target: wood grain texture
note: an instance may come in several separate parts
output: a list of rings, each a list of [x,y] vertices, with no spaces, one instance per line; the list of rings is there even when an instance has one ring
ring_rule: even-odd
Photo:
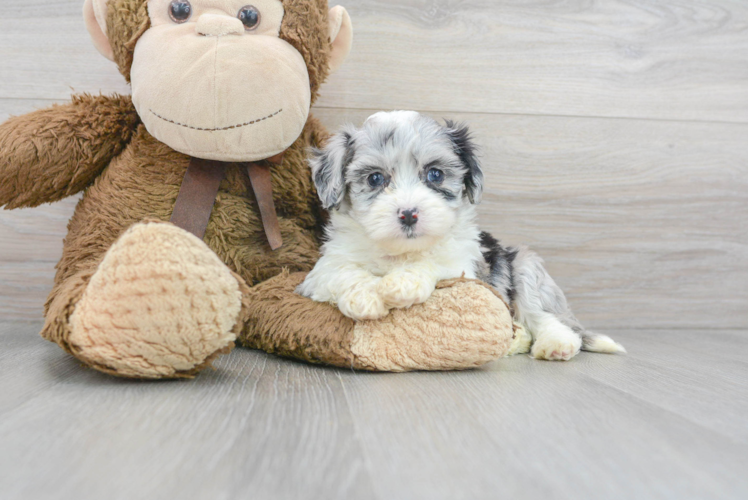
[[[727,0],[644,3],[635,1],[503,2],[487,1],[345,1],[356,26],[355,46],[350,59],[325,87],[316,113],[331,129],[348,120],[359,123],[375,109],[412,108],[470,122],[482,147],[489,188],[481,212],[481,225],[509,244],[528,244],[546,258],[549,269],[566,291],[578,316],[592,328],[742,328],[748,326],[748,199],[748,128],[748,6]],[[116,69],[93,50],[80,17],[80,0],[5,0],[0,21],[0,120],[65,100],[73,91],[129,91]],[[75,199],[29,211],[0,213],[0,319],[39,319]]]
[[[541,253],[581,320],[614,336],[628,348],[629,356],[581,355],[568,363],[537,362],[523,356],[501,360],[476,371],[461,373],[364,374],[310,366],[239,349],[217,361],[217,369],[189,382],[146,383],[115,380],[89,370],[37,335],[41,322],[6,323],[40,318],[76,199],[34,209],[0,213],[0,500],[57,498],[450,499],[517,498],[588,499],[748,498],[748,398],[748,225],[748,4],[729,0],[581,0],[561,1],[345,0],[357,29],[352,57],[324,88],[316,113],[331,129],[381,109],[416,109],[470,123],[482,148],[488,188],[481,210],[481,225],[509,244],[527,243]],[[117,70],[93,49],[80,19],[82,0],[3,0],[0,21],[0,120],[68,99],[71,92],[129,92]]]
[[[481,226],[509,245],[527,244],[545,258],[549,270],[566,292],[580,319],[596,329],[664,327],[697,328],[713,327],[738,328],[748,324],[748,227],[748,180],[748,126],[731,124],[477,114],[446,114],[450,118],[469,123],[482,150],[487,188],[479,210]],[[370,111],[318,109],[316,114],[332,129],[347,121],[360,124]]]
[[[36,208],[11,211],[0,211],[0,318],[7,320],[14,319],[39,319],[43,313],[43,305],[52,286],[55,265],[61,256],[63,240],[67,232],[67,224],[80,197],[76,196],[59,203]],[[17,116],[64,101],[26,99],[0,99],[0,123],[11,116]]]
[[[528,244],[546,259],[548,268],[566,292],[578,316],[591,327],[603,330],[611,328],[740,328],[748,324],[748,227],[743,223],[748,217],[748,125],[478,114],[448,114],[450,118],[469,122],[482,149],[487,188],[480,210],[482,227],[509,244]],[[58,205],[0,214],[0,317],[11,319],[38,319],[53,276],[53,267],[59,257],[66,224],[76,201],[72,199]],[[315,112],[331,130],[348,120],[359,125],[371,111],[318,108]]]
[[[498,361],[478,370],[460,373],[370,374],[312,367],[241,348],[218,360],[217,371],[204,373],[196,381],[148,383],[117,380],[82,368],[61,350],[36,336],[40,323],[0,324],[0,496],[3,500],[61,498],[148,498],[283,499],[298,498],[357,499],[666,499],[740,499],[748,495],[748,436],[746,387],[748,378],[740,362],[748,357],[748,331],[694,332],[668,331],[612,332],[630,351],[628,356],[609,356],[584,353],[569,363],[540,362],[523,355]],[[721,352],[729,352],[735,361],[726,365]]]
[[[355,24],[354,48],[349,61],[324,89],[321,106],[338,108],[417,109],[433,111],[513,113],[706,120],[748,122],[748,29],[748,4],[731,0],[703,0],[643,2],[635,0],[507,1],[486,0],[462,1],[440,0],[347,0],[339,2],[348,8]],[[0,98],[65,99],[70,90],[96,92],[100,89],[124,92],[128,89],[114,67],[93,50],[80,17],[82,0],[56,0],[49,2],[4,0],[0,26]]]

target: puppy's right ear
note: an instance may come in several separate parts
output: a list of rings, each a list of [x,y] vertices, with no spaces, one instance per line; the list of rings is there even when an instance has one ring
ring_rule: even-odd
[[[355,157],[355,148],[353,136],[354,129],[350,127],[331,137],[324,149],[312,149],[312,156],[309,161],[312,171],[312,175],[318,194],[323,206],[327,210],[338,209],[345,198],[346,186],[345,176],[348,167]]]
[[[465,185],[465,192],[471,204],[479,204],[482,198],[484,178],[481,166],[476,153],[477,149],[473,141],[471,132],[467,126],[463,124],[458,124],[450,120],[446,120],[447,133],[453,145],[455,152],[458,156],[467,170],[464,181]]]

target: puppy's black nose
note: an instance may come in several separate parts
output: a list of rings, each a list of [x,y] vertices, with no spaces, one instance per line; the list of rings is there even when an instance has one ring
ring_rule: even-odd
[[[402,210],[399,211],[399,217],[403,225],[407,227],[411,227],[415,225],[418,221],[418,208],[412,208],[414,209]]]

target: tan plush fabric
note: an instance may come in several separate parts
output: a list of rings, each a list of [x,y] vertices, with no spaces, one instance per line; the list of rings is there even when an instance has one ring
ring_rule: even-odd
[[[441,290],[441,309],[393,316],[391,322],[357,327],[330,305],[313,303],[292,293],[301,278],[283,273],[309,271],[316,263],[324,218],[305,158],[309,147],[321,147],[329,137],[325,129],[311,116],[286,153],[283,164],[272,169],[272,183],[284,246],[276,253],[269,249],[244,165],[228,164],[203,243],[168,224],[190,158],[154,138],[144,127],[129,97],[79,96],[70,103],[9,120],[0,126],[0,207],[38,206],[85,190],[72,218],[45,312],[46,320],[41,334],[93,368],[115,375],[142,378],[173,378],[193,376],[230,347],[238,332],[246,345],[305,360],[364,369],[442,369],[473,367],[502,354],[504,339],[512,329],[494,329],[505,311],[478,284],[465,285],[466,294]],[[307,66],[312,101],[329,70],[330,46],[326,0],[283,0],[285,12],[280,37],[298,49]],[[149,25],[145,0],[109,0],[105,29],[117,64],[129,81],[134,47]],[[484,328],[476,325],[481,311],[486,315]],[[472,319],[467,323],[456,322],[463,315]]]
[[[328,5],[327,0],[282,0],[285,13],[279,37],[292,45],[304,58],[308,70],[313,104],[316,99],[321,85],[330,73],[330,42],[329,38]],[[140,38],[150,26],[147,7],[147,0],[109,0],[106,27],[106,32],[120,71],[129,83],[135,46]]]
[[[277,354],[342,367],[374,371],[451,370],[475,368],[507,354],[513,339],[512,318],[506,305],[489,287],[479,282],[459,279],[442,282],[428,302],[407,309],[393,310],[384,320],[356,322],[342,315],[333,305],[316,303],[293,292],[303,280],[306,273],[284,273],[255,287],[247,296],[251,304],[248,324],[239,339],[244,345]]]
[[[334,6],[329,13],[330,39],[333,40],[329,68],[330,72],[334,72],[340,67],[351,51],[353,38],[353,26],[349,15],[345,8],[341,6]]]
[[[285,41],[269,36],[224,37],[217,42],[215,37],[191,36],[181,31],[194,31],[193,25],[175,28],[153,27],[146,32],[138,44],[138,57],[132,67],[133,102],[150,134],[173,148],[188,155],[219,161],[255,161],[274,156],[286,150],[300,134],[307,120],[311,99],[309,76],[303,58]],[[188,58],[174,58],[173,53],[181,51],[193,54]],[[251,78],[238,79],[235,75],[251,73]]]
[[[235,8],[237,2],[215,1],[210,4],[221,14],[202,14],[197,21],[178,25],[173,23],[167,14],[169,1],[156,0],[149,3],[150,27],[139,39],[135,50],[136,56],[131,66],[133,101],[146,128],[156,139],[185,154],[218,161],[255,161],[274,156],[286,150],[301,133],[309,115],[311,99],[310,80],[305,60],[293,46],[278,36],[284,15],[281,3],[276,1],[262,3],[262,21],[257,30],[247,34],[238,18],[224,14]],[[238,34],[210,37],[210,33],[232,31],[226,22],[237,22]]]
[[[512,316],[503,301],[487,286],[480,282],[464,280],[451,280],[440,283],[428,302],[405,309],[393,309],[387,317],[378,321],[365,321],[357,323],[353,333],[351,348],[358,365],[367,369],[395,372],[417,370],[453,370],[474,368],[504,356],[508,353],[513,337]]]
[[[169,221],[189,158],[156,141],[141,125],[123,152],[106,168],[86,191],[71,220],[54,286],[47,303],[47,319],[42,335],[100,370],[130,376],[153,376],[133,372],[120,363],[104,363],[102,354],[96,363],[92,357],[84,357],[71,340],[70,316],[111,246],[132,226],[147,219]],[[304,158],[306,149],[312,145],[320,145],[328,134],[312,117],[301,136],[288,152],[282,166],[273,169],[274,196],[285,246],[273,253],[269,248],[251,192],[246,170],[240,165],[229,165],[206,232],[205,243],[227,268],[234,273],[238,284],[246,293],[250,290],[244,283],[255,284],[277,275],[285,268],[297,271],[309,271],[318,257],[318,240],[322,214]],[[24,185],[27,190],[45,181],[43,170],[36,182]],[[179,369],[164,377],[184,376]],[[107,332],[99,330],[98,335],[109,336]]]
[[[96,49],[107,59],[114,60],[114,55],[110,44],[106,36],[106,0],[85,0],[83,12],[84,12],[84,21]]]
[[[234,332],[241,309],[242,297],[239,284],[229,270],[205,244],[194,236],[170,224],[148,223],[134,225],[107,252],[70,318],[70,333],[68,343],[79,358],[92,364],[104,366],[122,375],[149,378],[171,377],[179,373],[189,373],[216,353],[230,348],[236,337]]]

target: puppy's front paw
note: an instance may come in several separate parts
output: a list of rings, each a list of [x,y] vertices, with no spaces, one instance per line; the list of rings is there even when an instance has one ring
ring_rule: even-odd
[[[399,271],[384,276],[379,283],[377,290],[384,300],[387,306],[394,308],[405,308],[425,302],[431,295],[435,288],[435,284],[428,278],[413,272],[407,271]]]
[[[377,292],[375,287],[358,287],[346,292],[338,301],[338,308],[344,315],[355,320],[373,320],[382,318],[388,315],[389,310],[380,294]]]
[[[559,361],[560,360],[567,361],[574,357],[581,349],[582,341],[581,337],[569,328],[564,326],[563,328],[556,328],[552,330],[548,330],[539,335],[532,347],[531,354],[535,359],[539,359]]]

